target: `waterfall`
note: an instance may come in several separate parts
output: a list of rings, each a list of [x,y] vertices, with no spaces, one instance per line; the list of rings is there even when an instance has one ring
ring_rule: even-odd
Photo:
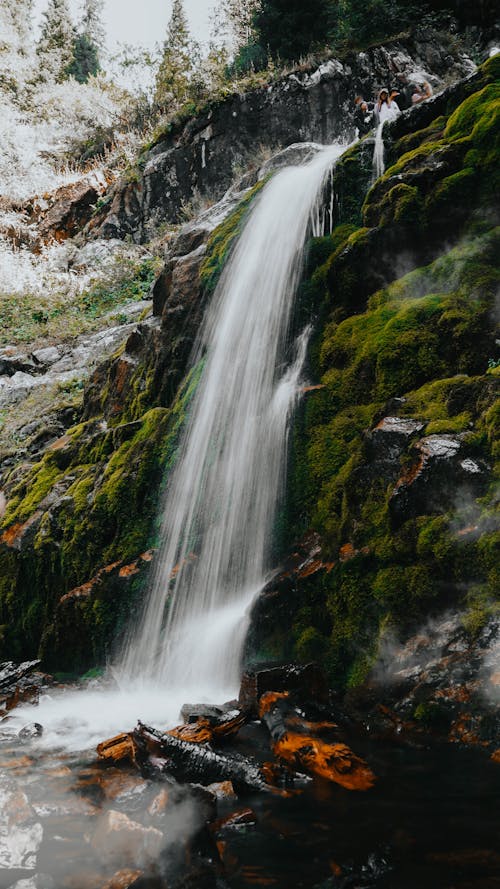
[[[317,210],[331,166],[344,149],[335,145],[322,150],[305,166],[285,168],[271,179],[257,197],[208,308],[192,358],[194,367],[203,360],[203,371],[190,407],[176,464],[164,498],[159,546],[142,615],[127,644],[118,671],[123,678],[173,689],[192,689],[192,694],[233,694],[237,687],[249,605],[265,583],[270,567],[270,547],[276,510],[283,489],[288,420],[296,399],[307,345],[307,331],[291,346],[288,340],[290,316],[303,265],[304,247],[309,229],[317,227]]]
[[[376,133],[373,160],[373,177],[374,181],[384,174],[385,170],[384,152],[383,129],[385,121],[384,121],[377,126]]]

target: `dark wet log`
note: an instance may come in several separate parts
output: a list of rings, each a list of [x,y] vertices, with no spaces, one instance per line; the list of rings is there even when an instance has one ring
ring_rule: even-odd
[[[317,737],[291,730],[287,724],[287,715],[291,713],[297,726],[297,713],[291,707],[288,693],[267,692],[261,699],[259,710],[261,718],[268,728],[271,736],[273,752],[277,758],[285,762],[294,769],[302,769],[307,772],[338,784],[350,790],[364,791],[370,789],[375,781],[375,776],[365,761],[354,754],[347,745],[340,743],[326,743]]]
[[[261,771],[256,764],[236,754],[223,754],[214,751],[208,746],[186,741],[167,733],[161,733],[140,723],[131,735],[137,751],[136,759],[145,773],[159,777],[163,775],[172,777],[179,781],[206,784],[230,780],[235,788],[264,790],[268,788]]]
[[[284,692],[293,692],[299,701],[309,704],[329,704],[329,689],[325,674],[317,664],[311,663],[306,665],[289,665],[245,673],[242,679],[239,698],[240,707],[245,711],[249,711],[254,715],[258,715],[259,701],[262,695],[269,691]]]

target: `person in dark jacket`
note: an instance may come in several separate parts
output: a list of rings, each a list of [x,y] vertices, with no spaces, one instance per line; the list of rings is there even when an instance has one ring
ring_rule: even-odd
[[[373,115],[374,103],[365,101],[362,96],[358,95],[354,100],[356,108],[354,117],[355,123],[359,136],[361,137],[367,134],[373,127]]]

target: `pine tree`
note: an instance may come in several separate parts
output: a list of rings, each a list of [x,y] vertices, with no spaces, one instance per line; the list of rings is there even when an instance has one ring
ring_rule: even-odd
[[[220,6],[221,12],[228,24],[235,48],[238,49],[246,44],[253,42],[255,38],[254,17],[260,8],[261,4],[261,0],[221,0]]]
[[[183,104],[189,96],[190,75],[193,69],[193,43],[191,39],[182,0],[173,0],[172,12],[167,31],[167,36],[164,44],[163,55],[156,79],[155,90],[155,103],[163,110],[174,110]]]
[[[84,34],[78,34],[74,40],[73,51],[73,59],[68,69],[68,75],[73,77],[80,83],[86,83],[90,76],[95,76],[100,69],[98,51],[96,45]]]
[[[105,44],[105,31],[102,20],[102,14],[104,0],[83,0],[79,32],[75,37],[73,51],[74,58],[67,73],[81,83],[86,82],[90,76],[95,76],[101,69],[101,59]]]
[[[102,19],[104,4],[104,0],[84,0],[82,14],[80,30],[81,34],[85,36],[89,42],[95,46],[99,58],[104,50],[106,37],[105,30]]]
[[[74,45],[75,33],[67,0],[49,0],[47,9],[43,13],[44,19],[42,23],[41,34],[37,49],[37,53],[39,60],[39,80],[61,82],[68,77],[68,72],[74,57]]]
[[[327,42],[330,15],[329,4],[322,0],[261,0],[260,9],[256,11],[253,20],[261,46],[268,47],[273,56],[288,61],[297,61],[301,56],[306,54],[314,44]]]

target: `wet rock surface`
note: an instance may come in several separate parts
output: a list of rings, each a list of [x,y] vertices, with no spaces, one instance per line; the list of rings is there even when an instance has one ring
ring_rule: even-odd
[[[489,620],[473,641],[467,632],[460,615],[448,613],[431,621],[403,643],[389,637],[382,646],[381,655],[367,683],[352,696],[362,707],[368,705],[374,718],[399,733],[429,733],[455,744],[479,747],[494,759],[500,746],[500,677],[498,671],[500,651],[500,622],[497,617]]]
[[[452,506],[458,498],[471,499],[478,497],[485,490],[490,478],[490,469],[483,460],[471,457],[464,438],[448,435],[431,435],[416,442],[411,452],[413,459],[397,482],[389,502],[389,508],[393,522],[404,521],[419,514],[429,514],[433,512],[441,512]]]

